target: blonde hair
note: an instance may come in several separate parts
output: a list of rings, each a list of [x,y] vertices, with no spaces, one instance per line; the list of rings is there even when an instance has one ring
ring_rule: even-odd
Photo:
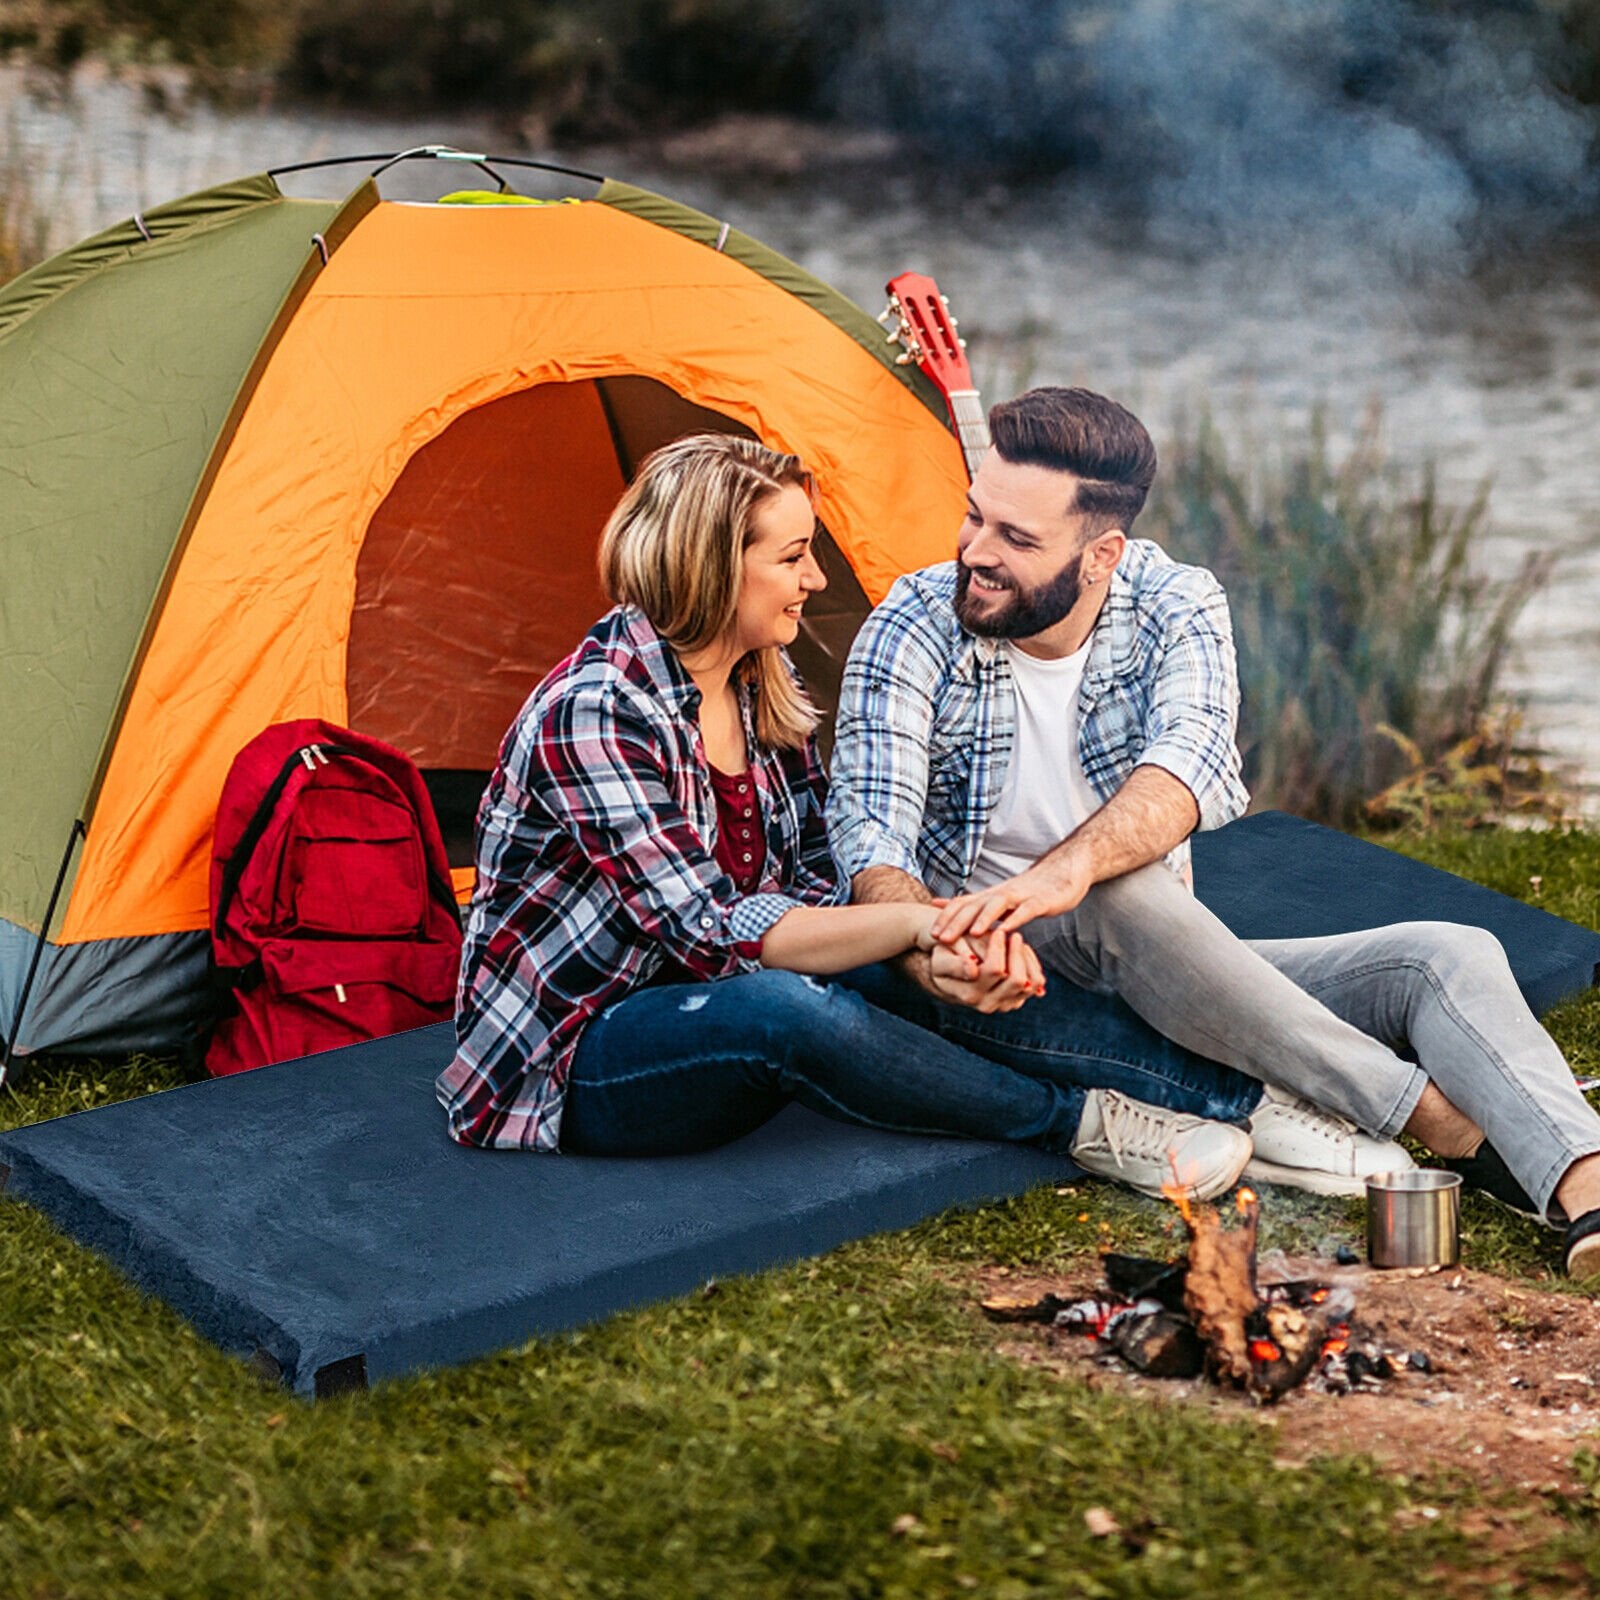
[[[648,456],[604,527],[599,548],[600,577],[612,602],[638,607],[668,643],[685,655],[705,649],[727,634],[734,623],[744,568],[744,551],[753,537],[753,518],[763,501],[791,484],[813,495],[814,481],[799,459],[737,435],[699,434],[677,439]],[[755,734],[768,749],[800,748],[820,719],[775,646],[749,652],[734,666],[734,676],[755,686]]]

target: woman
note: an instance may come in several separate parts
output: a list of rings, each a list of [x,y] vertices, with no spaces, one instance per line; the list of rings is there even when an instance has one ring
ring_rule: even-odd
[[[813,549],[812,481],[797,459],[731,436],[699,435],[672,443],[647,460],[605,527],[599,557],[614,607],[534,691],[507,736],[479,814],[476,888],[463,953],[456,1056],[437,1084],[453,1137],[466,1144],[623,1155],[704,1149],[751,1131],[790,1100],[865,1126],[1026,1142],[1071,1155],[1090,1170],[1127,1177],[1131,1160],[1159,1173],[1173,1150],[1196,1193],[1213,1194],[1233,1183],[1251,1153],[1242,1128],[1147,1108],[1114,1092],[1024,1075],[875,1008],[846,987],[813,981],[921,947],[948,977],[973,976],[980,962],[962,939],[934,949],[931,904],[844,905],[823,826],[823,780],[812,735],[816,717],[786,662],[806,599],[826,584]],[[1019,935],[986,952],[1029,989],[1044,987],[1036,957]]]

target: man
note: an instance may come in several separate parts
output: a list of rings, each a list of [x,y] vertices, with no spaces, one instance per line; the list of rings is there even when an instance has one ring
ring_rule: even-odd
[[[1568,1253],[1600,1265],[1600,1122],[1578,1094],[1559,1052],[1524,1006],[1497,942],[1479,930],[1427,922],[1326,939],[1240,942],[1189,891],[1188,835],[1239,816],[1246,804],[1235,737],[1238,682],[1226,600],[1214,578],[1128,536],[1155,476],[1156,454],[1144,426],[1116,403],[1080,389],[1036,389],[990,413],[993,444],[973,483],[956,561],[902,579],[860,632],[844,675],[828,818],[836,855],[860,900],[952,897],[938,931],[982,943],[988,959],[979,981],[964,985],[917,957],[875,998],[997,1053],[1028,1048],[1058,1069],[1086,996],[1115,993],[1162,1035],[1265,1086],[1250,1102],[1251,1176],[1327,1192],[1360,1193],[1368,1173],[1412,1164],[1393,1136],[1406,1130],[1486,1186],[1540,1214],[1594,1221]],[[1202,1088],[1225,1095],[1234,1080],[1194,1058],[1182,1073],[1151,1055],[1146,1100],[1193,1113]],[[1044,999],[1027,999],[1035,962],[1057,978]]]

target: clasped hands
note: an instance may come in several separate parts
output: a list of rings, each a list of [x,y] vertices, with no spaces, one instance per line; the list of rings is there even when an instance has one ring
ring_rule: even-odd
[[[1013,1010],[1045,991],[1045,975],[1036,953],[1019,932],[1030,921],[1075,909],[1094,881],[1077,852],[1059,851],[1022,873],[980,891],[933,901],[936,912],[918,946],[930,953],[929,981],[942,998],[987,1013]]]

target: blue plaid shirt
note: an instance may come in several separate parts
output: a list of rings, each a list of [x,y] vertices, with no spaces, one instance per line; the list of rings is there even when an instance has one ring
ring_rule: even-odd
[[[674,962],[688,978],[704,981],[758,968],[761,937],[793,905],[835,903],[847,896],[830,854],[824,819],[824,780],[815,748],[772,752],[756,743],[749,690],[740,698],[767,849],[759,893],[742,897],[714,857],[717,834],[715,797],[698,721],[699,693],[674,652],[639,612],[619,607],[600,619],[577,650],[538,684],[506,736],[477,818],[477,882],[465,933],[457,1011],[457,1054],[436,1083],[453,1139],[469,1145],[556,1150],[571,1058],[587,1021]]]
[[[835,856],[847,877],[873,865],[889,865],[918,878],[935,894],[959,894],[968,881],[1010,765],[1016,730],[1016,696],[1006,648],[963,631],[953,610],[958,566],[952,561],[901,578],[858,633],[844,674],[833,755],[828,820]],[[1113,797],[1138,765],[1160,766],[1183,782],[1198,802],[1201,828],[1215,828],[1242,814],[1248,802],[1236,740],[1239,695],[1230,617],[1222,588],[1208,570],[1176,563],[1150,541],[1131,539],[1114,573],[1094,632],[1079,697],[1079,754],[1086,780],[1103,802]],[[1167,858],[1174,871],[1188,868],[1187,840]]]

